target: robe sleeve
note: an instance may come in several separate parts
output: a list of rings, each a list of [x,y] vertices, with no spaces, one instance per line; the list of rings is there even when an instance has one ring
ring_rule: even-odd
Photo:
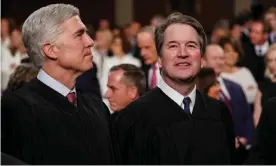
[[[35,115],[33,109],[36,106],[32,105],[29,105],[18,96],[14,94],[8,94],[2,98],[2,103],[1,110],[2,108],[1,123],[1,127],[2,131],[1,134],[2,148],[2,152],[12,156],[25,162],[33,164],[38,163],[43,158],[42,154],[42,148],[38,145],[41,145],[40,140],[41,142],[41,134],[37,128],[36,125]]]

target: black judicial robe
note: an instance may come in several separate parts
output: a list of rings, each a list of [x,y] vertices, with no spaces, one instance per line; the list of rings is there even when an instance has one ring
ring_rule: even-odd
[[[116,127],[119,138],[119,142],[123,164],[166,164],[170,165],[179,164],[202,164],[206,165],[217,164],[232,164],[234,161],[235,147],[235,135],[231,115],[226,105],[219,101],[206,96],[197,91],[195,104],[192,115],[185,113],[182,108],[165,94],[158,88],[154,88],[142,97],[133,102],[120,112],[116,120]]]
[[[108,109],[101,100],[88,93],[84,93],[77,90],[77,108],[73,105],[63,96],[47,86],[37,79],[35,79],[17,91],[5,95],[2,100],[2,114],[1,118],[2,128],[1,138],[2,144],[2,152],[21,160],[29,164],[44,164],[48,165],[55,164],[60,164],[64,165],[71,164],[75,165],[82,164],[113,164],[117,158],[116,145],[112,144],[114,136],[110,129],[110,115]]]

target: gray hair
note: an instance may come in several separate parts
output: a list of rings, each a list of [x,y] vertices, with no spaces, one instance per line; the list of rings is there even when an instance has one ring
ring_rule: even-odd
[[[42,46],[46,43],[55,43],[58,37],[63,31],[61,24],[74,16],[79,15],[79,10],[75,7],[71,5],[67,4],[52,4],[41,8],[32,13],[25,21],[22,28],[22,39],[25,47],[30,58],[36,67],[41,67],[45,56],[42,50]]]
[[[199,40],[200,46],[201,55],[204,55],[205,51],[205,48],[207,43],[207,39],[206,35],[202,26],[197,20],[192,17],[185,15],[181,14],[183,13],[175,12],[177,13],[171,13],[173,14],[169,15],[165,22],[156,28],[155,33],[155,41],[157,52],[159,56],[162,56],[162,49],[164,42],[164,33],[165,31],[170,25],[179,23],[181,24],[185,24],[189,25],[195,29],[199,36]]]
[[[147,32],[145,33],[150,33],[152,36],[154,41],[154,36],[155,34],[154,33],[155,29],[153,27],[149,26],[145,26],[141,28],[141,30],[137,33],[139,34],[140,33]]]

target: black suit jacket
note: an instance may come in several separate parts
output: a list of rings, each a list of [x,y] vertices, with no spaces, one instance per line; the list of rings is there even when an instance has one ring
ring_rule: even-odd
[[[72,164],[76,165],[81,164],[113,164],[116,158],[116,154],[112,138],[114,135],[110,131],[110,116],[107,108],[102,101],[90,93],[83,93],[77,89],[77,108],[73,105],[63,96],[36,79],[14,92],[10,92],[2,98],[2,117],[1,115],[2,131],[1,135],[2,143],[2,152],[15,157],[29,164],[45,164],[49,165],[56,164],[61,164],[63,165]]]
[[[116,119],[116,127],[119,137],[119,142],[123,164],[157,164],[174,165],[179,164],[232,164],[234,161],[235,141],[235,137],[233,125],[230,113],[225,104],[217,100],[213,99],[198,92],[196,94],[196,100],[192,115],[188,114],[176,103],[172,100],[157,87],[135,101],[122,110]]]
[[[263,108],[259,123],[257,129],[257,139],[255,147],[252,148],[252,151],[249,159],[247,163],[248,164],[269,165],[273,164],[274,166],[276,163],[276,97],[272,98],[267,102]]]

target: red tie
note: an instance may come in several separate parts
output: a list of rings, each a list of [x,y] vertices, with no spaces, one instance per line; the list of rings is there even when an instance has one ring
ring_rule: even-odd
[[[154,63],[152,70],[151,84],[151,89],[155,88],[157,83],[157,79],[156,70],[157,69],[155,64]]]
[[[66,96],[69,102],[75,105],[76,103],[76,96],[75,92],[71,92]]]
[[[225,94],[221,91],[222,99],[227,106],[231,113],[232,113],[232,106],[231,102]]]

